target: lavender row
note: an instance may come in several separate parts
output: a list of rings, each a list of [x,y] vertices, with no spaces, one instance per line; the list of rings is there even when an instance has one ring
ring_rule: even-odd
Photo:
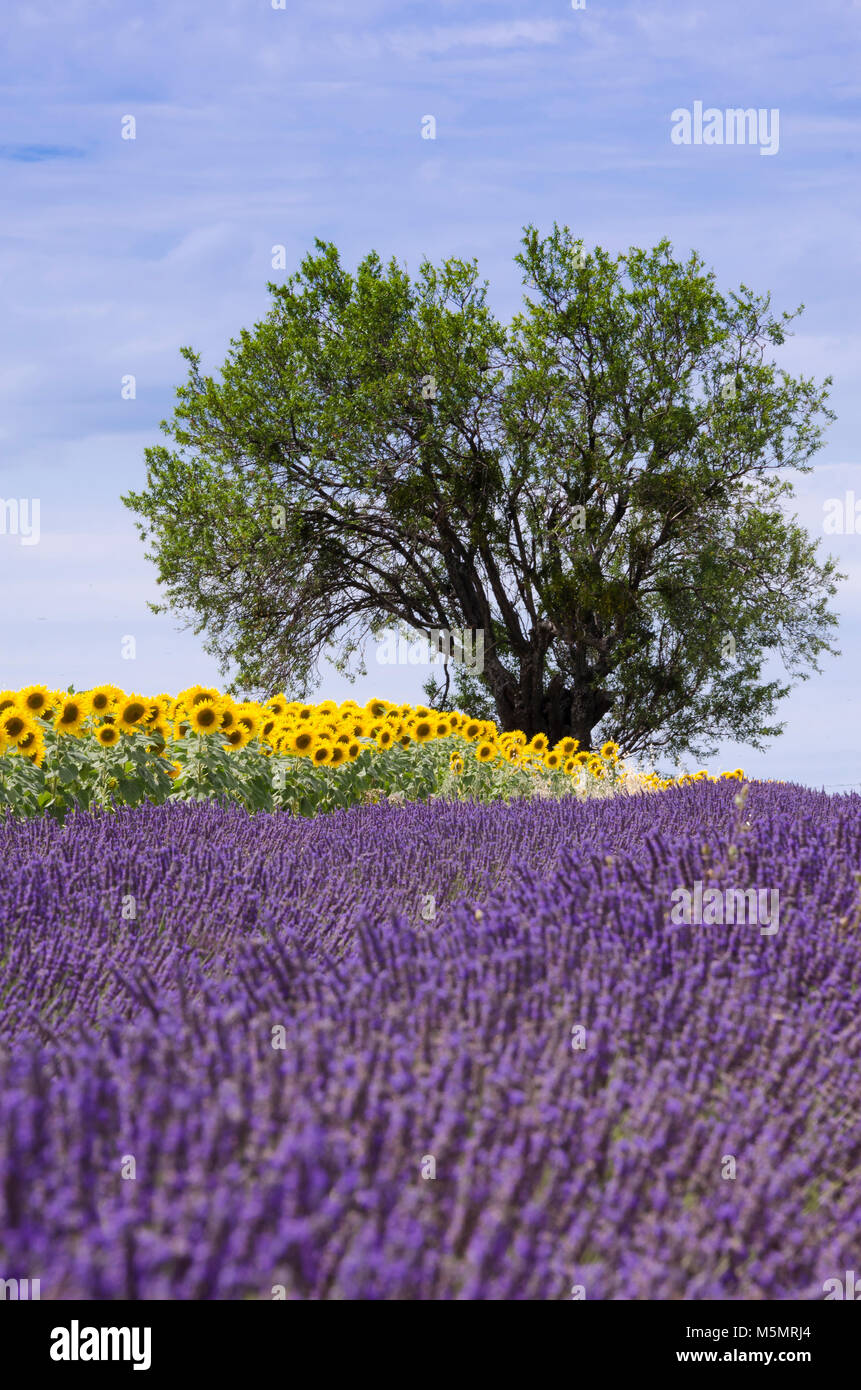
[[[857,869],[861,861],[861,797],[830,798],[794,787],[753,785],[745,802],[734,785],[702,785],[612,801],[368,807],[308,821],[206,806],[173,805],[0,826],[0,1278],[40,1278],[42,1298],[822,1298],[824,1282],[857,1265],[861,1207],[861,963]],[[672,922],[674,900],[699,893],[778,893],[777,929],[756,921]]]

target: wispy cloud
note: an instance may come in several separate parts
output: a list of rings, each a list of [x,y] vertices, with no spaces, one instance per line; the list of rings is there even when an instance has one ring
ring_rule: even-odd
[[[85,158],[86,151],[81,148],[70,146],[31,144],[6,144],[0,146],[0,159],[29,163],[34,163],[57,160]]]

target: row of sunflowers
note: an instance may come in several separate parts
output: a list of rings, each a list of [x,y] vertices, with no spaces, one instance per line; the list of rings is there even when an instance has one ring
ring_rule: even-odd
[[[32,685],[17,691],[0,691],[0,802],[19,814],[63,814],[73,806],[157,803],[170,799],[222,799],[238,801],[250,810],[289,809],[302,815],[378,799],[421,799],[436,795],[490,800],[525,795],[596,795],[621,790],[658,790],[674,784],[672,779],[628,771],[613,741],[596,751],[581,749],[575,738],[563,738],[551,746],[545,736],[499,731],[493,722],[385,700],[304,703],[279,694],[264,703],[236,701],[212,688],[194,685],[175,696],[128,694],[112,684],[81,692]],[[703,770],[678,781],[718,780]],[[723,777],[744,778],[740,769]]]

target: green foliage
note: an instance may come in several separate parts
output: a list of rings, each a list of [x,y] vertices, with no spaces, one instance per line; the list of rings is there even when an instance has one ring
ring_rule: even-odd
[[[789,470],[807,471],[828,419],[827,386],[779,370],[766,355],[784,342],[793,314],[771,315],[770,300],[744,287],[725,296],[695,254],[679,262],[667,241],[612,257],[556,226],[546,238],[529,226],[518,261],[526,289],[524,309],[506,326],[493,317],[475,262],[423,263],[416,277],[371,253],[349,274],[333,245],[320,241],[285,284],[273,285],[267,317],[234,340],[218,379],[202,374],[198,354],[183,348],[190,372],[164,430],[171,444],[147,449],[147,488],[128,495],[170,607],[185,613],[240,689],[306,696],[326,652],[350,675],[366,636],[387,626],[484,630],[484,671],[463,678],[462,708],[493,713],[502,728],[578,738],[584,749],[610,737],[634,753],[709,756],[722,736],[761,746],[782,727],[771,722],[780,699],[817,664],[836,619],[827,606],[841,576],[784,508],[792,493]],[[768,658],[779,658],[788,680],[765,679]]]

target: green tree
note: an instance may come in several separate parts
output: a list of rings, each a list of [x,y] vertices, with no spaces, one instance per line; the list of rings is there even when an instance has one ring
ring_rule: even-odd
[[[235,664],[234,689],[307,695],[326,653],[343,672],[361,671],[361,644],[387,627],[484,631],[484,668],[480,675],[455,668],[455,688],[476,706],[492,707],[502,728],[576,736],[584,747],[611,736],[628,752],[709,755],[721,735],[759,746],[782,728],[769,723],[778,701],[830,645],[825,633],[837,621],[826,607],[841,575],[785,509],[790,470],[808,471],[827,418],[827,386],[787,374],[766,358],[802,308],[777,318],[747,286],[724,296],[696,253],[679,262],[668,241],[613,257],[555,226],[547,238],[528,226],[517,259],[525,284],[524,307],[507,326],[493,316],[475,262],[423,263],[417,277],[371,253],[351,275],[333,245],[320,241],[285,284],[270,285],[271,305],[263,321],[233,341],[218,379],[201,373],[199,354],[184,348],[190,371],[165,430],[173,446],[147,449],[147,489],[125,496],[155,560],[166,603],[187,616],[225,667]],[[769,654],[779,657],[789,684],[762,675]]]

